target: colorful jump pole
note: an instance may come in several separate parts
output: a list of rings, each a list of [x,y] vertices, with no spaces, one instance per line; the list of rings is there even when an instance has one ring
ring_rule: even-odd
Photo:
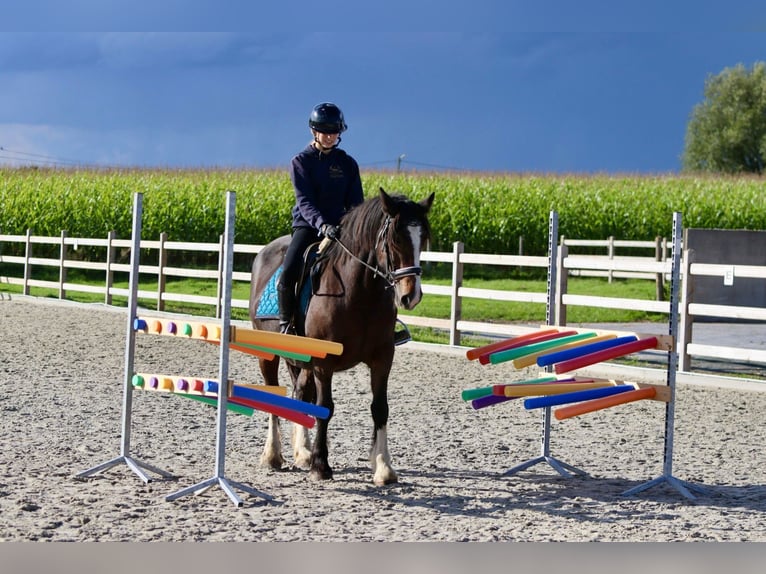
[[[656,337],[648,337],[592,353],[584,355],[559,363],[554,366],[555,372],[558,374],[564,373],[597,363],[643,350],[656,348],[658,341]]]
[[[653,387],[645,387],[602,398],[599,398],[557,409],[554,414],[557,419],[561,420],[607,408],[614,406],[639,400],[653,398],[657,390]]]
[[[466,357],[470,360],[474,360],[483,355],[488,355],[494,352],[523,345],[528,341],[533,340],[542,336],[558,333],[558,329],[546,329],[521,335],[483,346],[470,349],[466,352]]]
[[[496,395],[488,395],[479,397],[470,401],[473,409],[477,410],[512,400],[519,398],[517,397],[508,397]]]
[[[595,389],[615,386],[615,384],[609,381],[590,381],[586,382],[558,383],[535,385],[530,385],[508,386],[504,387],[503,392],[505,397],[518,397],[541,396],[556,395],[590,389]]]
[[[497,360],[497,356],[508,356],[512,358],[519,355],[511,355],[512,352],[521,348],[526,348],[528,345],[537,344],[556,339],[560,339],[564,337],[576,334],[576,331],[563,331],[555,330],[551,332],[544,330],[539,336],[520,342],[510,345],[504,349],[494,351],[490,353],[486,353],[479,356],[479,363],[485,365],[492,362],[492,357],[495,357],[495,362],[502,362]]]
[[[192,394],[180,393],[173,393],[177,396],[195,400],[214,407],[218,404],[216,398]],[[252,416],[255,409],[250,407],[233,403],[229,403],[227,406],[231,412],[234,412],[239,414],[243,414],[247,416]]]
[[[555,338],[551,340],[529,344],[518,348],[501,351],[493,353],[489,357],[491,363],[496,364],[522,357],[542,351],[560,346],[564,344],[594,337],[596,333],[578,333],[575,331],[565,331],[560,333],[560,337]]]
[[[585,339],[567,343],[561,345],[517,358],[512,361],[514,368],[518,369],[522,369],[537,363],[538,358],[548,353],[557,352],[577,348],[582,346],[615,338],[616,336],[612,334],[607,334],[590,337]]]
[[[275,406],[316,417],[324,419],[328,418],[330,413],[328,408],[303,401],[277,395],[252,388],[236,385],[231,386],[231,398],[239,398]],[[206,381],[205,392],[219,394],[219,383],[216,381]]]
[[[609,339],[600,341],[586,341],[585,344],[575,348],[563,350],[552,350],[548,353],[539,355],[536,360],[537,365],[543,367],[594,352],[610,348],[630,342],[636,341],[637,337],[633,335],[619,337],[613,337]]]
[[[327,341],[306,337],[245,328],[233,327],[231,342],[238,344],[258,345],[272,349],[308,354],[315,357],[324,357],[328,354],[339,355],[343,353],[343,345],[337,342]]]
[[[497,385],[464,390],[461,394],[461,398],[465,401],[471,400],[485,396],[493,395],[495,388],[499,386]],[[551,375],[543,377],[522,381],[515,383],[508,383],[509,385],[524,384],[533,384],[555,382],[558,378],[554,375]]]
[[[635,389],[634,385],[616,385],[618,386],[591,389],[561,394],[536,397],[525,399],[524,405],[527,410],[591,400],[605,397],[627,392]]]

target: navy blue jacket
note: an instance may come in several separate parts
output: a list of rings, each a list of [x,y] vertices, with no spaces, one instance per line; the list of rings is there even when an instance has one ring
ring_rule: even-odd
[[[342,215],[347,211],[364,200],[359,168],[357,162],[343,150],[336,148],[327,154],[322,154],[310,144],[292,159],[290,172],[296,199],[296,203],[292,209],[293,227],[311,227],[318,229],[324,224],[338,225]]]

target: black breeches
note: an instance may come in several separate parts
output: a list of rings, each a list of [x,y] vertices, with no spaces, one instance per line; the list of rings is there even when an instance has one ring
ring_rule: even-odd
[[[318,241],[317,231],[312,228],[301,227],[293,230],[292,238],[285,255],[283,265],[283,269],[278,282],[278,289],[282,291],[288,291],[294,293],[298,281],[303,268],[303,255],[308,246]]]

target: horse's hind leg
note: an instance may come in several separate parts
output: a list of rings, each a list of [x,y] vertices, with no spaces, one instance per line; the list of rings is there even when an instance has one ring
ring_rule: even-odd
[[[311,454],[311,446],[309,432],[306,427],[294,422],[291,442],[293,450],[294,466],[301,469],[307,470],[310,468]],[[311,403],[315,403],[315,394],[313,376],[312,371],[304,371],[299,375],[291,369],[291,375],[293,376],[294,390],[294,398]]]
[[[389,414],[389,408],[387,398],[387,389],[389,369],[383,369],[383,373],[379,369],[371,368],[372,398],[371,411],[374,425],[370,455],[370,460],[373,473],[373,481],[376,486],[380,486],[398,482],[398,477],[391,464],[391,458],[387,443],[387,422]]]
[[[281,434],[279,424],[279,419],[276,415],[270,414],[269,419],[268,430],[264,449],[261,455],[260,462],[261,466],[269,467],[277,470],[281,469],[284,464],[284,460],[281,447]],[[278,385],[278,377],[279,359],[268,360],[260,359],[259,364],[263,378],[267,385]]]

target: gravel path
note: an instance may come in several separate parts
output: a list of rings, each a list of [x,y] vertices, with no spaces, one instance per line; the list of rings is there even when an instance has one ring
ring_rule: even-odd
[[[335,375],[336,414],[330,425],[330,461],[335,470],[335,480],[316,484],[302,470],[271,471],[258,466],[267,424],[266,414],[228,416],[226,476],[272,495],[273,503],[243,494],[245,505],[237,509],[219,488],[167,503],[164,496],[215,474],[215,410],[197,402],[142,391],[133,394],[132,456],[176,474],[176,481],[157,480],[145,485],[123,464],[82,482],[75,474],[119,455],[126,310],[5,296],[0,302],[0,540],[103,541],[678,541],[687,540],[766,541],[766,456],[764,452],[766,393],[678,385],[673,475],[711,487],[712,495],[690,502],[665,484],[628,498],[621,492],[662,474],[664,404],[646,400],[553,424],[552,452],[557,458],[588,471],[589,477],[563,479],[547,465],[538,465],[511,477],[501,476],[506,469],[539,454],[540,415],[512,402],[475,412],[459,398],[461,390],[535,376],[506,364],[482,366],[455,352],[432,352],[406,345],[398,348],[390,383],[389,447],[401,482],[382,488],[373,486],[367,459],[372,427],[366,366]],[[217,377],[218,348],[201,342],[161,337],[138,336],[135,370]],[[232,352],[229,376],[236,381],[261,382],[255,359]],[[289,426],[283,423],[284,447],[289,455]]]

